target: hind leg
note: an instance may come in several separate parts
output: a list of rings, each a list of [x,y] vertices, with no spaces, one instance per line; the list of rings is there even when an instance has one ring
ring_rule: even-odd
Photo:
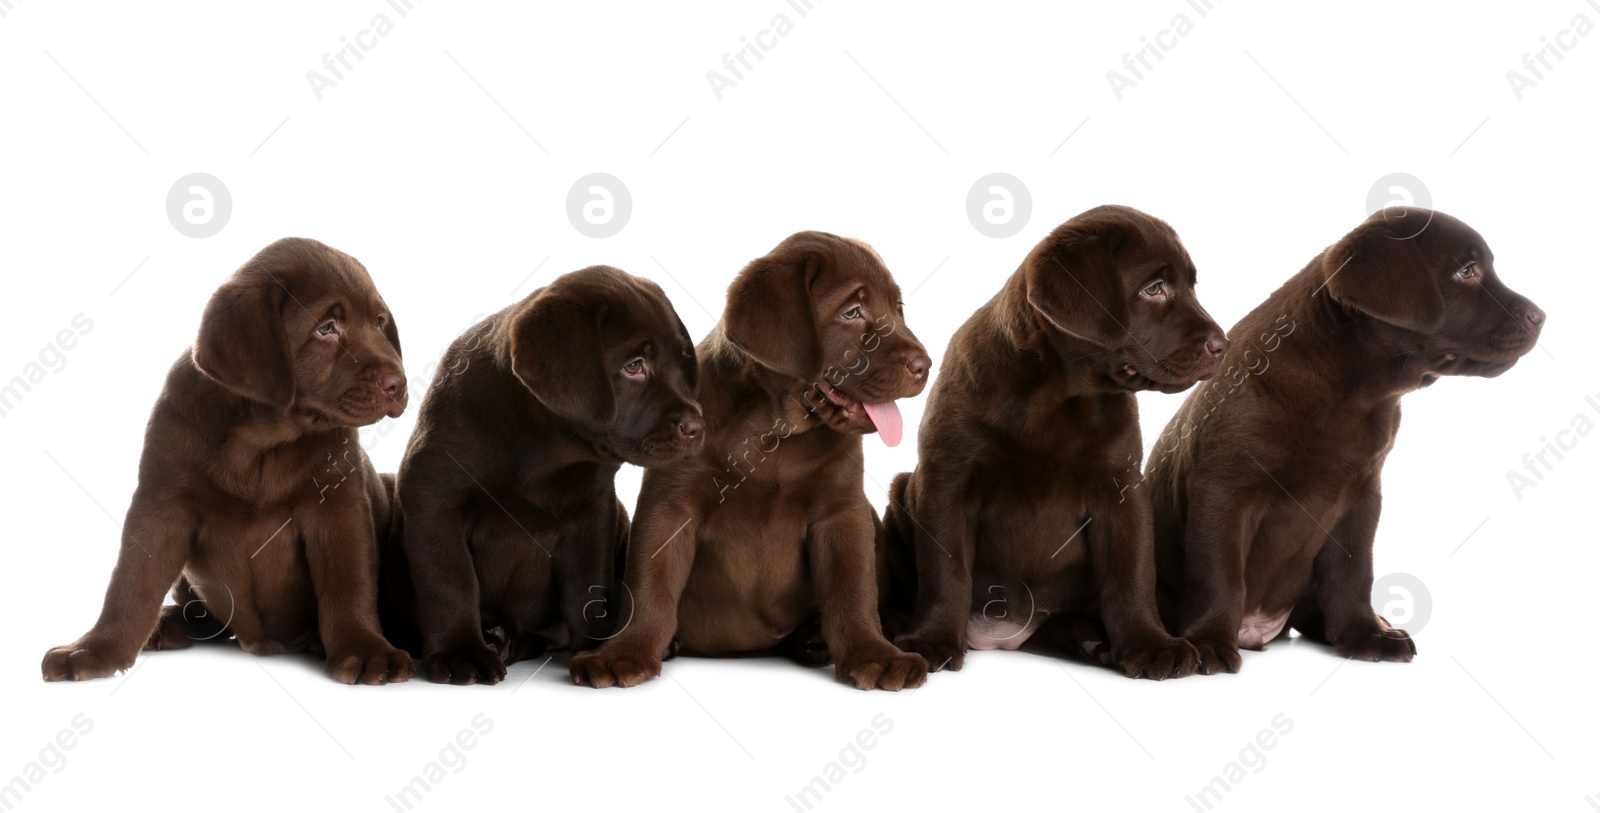
[[[779,647],[781,653],[802,666],[819,667],[831,664],[833,660],[822,630],[820,616],[814,616],[802,624],[782,641]]]
[[[217,640],[226,641],[227,626],[225,621],[216,617],[209,606],[196,594],[186,577],[180,577],[172,588],[171,596],[178,604],[162,606],[159,623],[143,647],[147,650],[171,650],[187,648],[197,642]]]
[[[513,640],[506,658],[504,662],[508,665],[519,661],[537,658],[545,654],[550,648],[548,639],[541,635],[533,634],[523,634]]]
[[[1058,613],[1050,615],[1027,640],[1023,647],[1027,650],[1055,655],[1064,655],[1093,664],[1105,666],[1111,665],[1109,637],[1100,619],[1073,613]]]
[[[1314,596],[1306,596],[1292,609],[1288,622],[1281,637],[1286,636],[1291,628],[1308,638],[1324,644],[1331,644],[1327,638],[1325,617]]]
[[[880,608],[879,613],[880,623],[883,629],[885,637],[892,641],[896,638],[910,629],[912,620],[912,612],[885,606]]]

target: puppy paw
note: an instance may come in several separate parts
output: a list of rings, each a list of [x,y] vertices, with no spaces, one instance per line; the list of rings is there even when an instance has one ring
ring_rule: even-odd
[[[785,639],[781,647],[784,653],[791,659],[803,666],[814,667],[826,666],[832,663],[832,656],[818,622],[812,622],[802,626]]]
[[[1126,677],[1160,680],[1190,676],[1200,669],[1202,657],[1196,646],[1183,639],[1167,636],[1119,648],[1110,658]]]
[[[1340,656],[1356,660],[1409,662],[1418,654],[1415,644],[1406,631],[1388,628],[1347,636],[1341,636],[1334,644],[1335,652]]]
[[[133,665],[136,653],[118,653],[105,643],[81,640],[48,650],[41,665],[43,679],[50,682],[67,680],[77,681],[111,676],[120,671],[126,670]]]
[[[894,645],[905,652],[920,655],[932,671],[936,672],[944,670],[959,671],[963,666],[966,649],[959,641],[952,639],[935,638],[909,634],[904,634],[893,639]]]
[[[925,683],[928,673],[928,663],[923,655],[886,647],[881,651],[873,651],[861,656],[854,656],[841,659],[836,668],[836,678],[842,682],[851,684],[862,690],[879,689],[898,691],[903,688],[917,688]]]
[[[661,658],[617,648],[604,647],[599,650],[578,654],[573,657],[570,666],[570,675],[576,685],[598,688],[608,688],[614,686],[626,688],[635,686],[661,674]]]
[[[404,651],[383,644],[361,648],[357,650],[329,655],[326,660],[326,672],[332,679],[345,684],[381,685],[406,681],[415,674],[414,660]]]
[[[1214,675],[1222,672],[1237,673],[1242,665],[1242,657],[1234,641],[1202,640],[1191,640],[1199,656],[1198,673],[1205,675]]]
[[[499,683],[506,676],[506,667],[496,650],[482,643],[469,643],[430,653],[424,657],[422,668],[423,674],[429,681],[442,684],[463,685],[483,684],[490,685]]]
[[[511,643],[509,637],[503,627],[499,626],[486,627],[483,632],[485,641],[497,654],[503,662],[507,661],[510,653]]]

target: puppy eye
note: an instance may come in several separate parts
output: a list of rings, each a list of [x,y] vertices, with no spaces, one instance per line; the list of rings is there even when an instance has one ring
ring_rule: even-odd
[[[334,332],[336,325],[335,320],[330,320],[316,327],[315,331],[318,336],[326,336]]]
[[[1164,281],[1158,280],[1151,283],[1142,289],[1141,293],[1146,296],[1151,297],[1159,296],[1165,294],[1165,285]]]
[[[843,313],[840,317],[846,320],[852,320],[861,318],[863,314],[861,305],[856,305]]]
[[[377,326],[381,329],[385,327],[388,322],[388,316],[381,314],[377,316],[376,321]]]
[[[625,373],[631,376],[641,375],[644,370],[644,361],[641,357],[631,361],[625,365],[623,369]]]
[[[1469,280],[1477,275],[1476,262],[1468,262],[1454,274],[1459,280]]]

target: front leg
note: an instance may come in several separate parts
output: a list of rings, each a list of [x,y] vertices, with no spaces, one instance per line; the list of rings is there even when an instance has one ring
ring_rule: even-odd
[[[480,589],[466,535],[465,500],[444,484],[424,484],[413,488],[409,480],[402,482],[400,509],[404,514],[401,544],[415,593],[415,624],[422,642],[422,674],[431,682],[457,685],[494,684],[505,678],[505,665],[497,651],[486,643],[480,609]]]
[[[1395,629],[1370,606],[1373,580],[1372,550],[1381,507],[1381,493],[1375,478],[1361,484],[1359,495],[1332,529],[1333,541],[1324,544],[1314,561],[1312,596],[1321,614],[1323,640],[1332,645],[1339,656],[1360,660],[1410,662],[1417,653],[1415,644],[1405,631]]]
[[[662,478],[673,476],[671,472],[649,471],[645,477],[638,504],[640,514],[633,524],[627,550],[621,613],[616,623],[623,626],[597,649],[575,655],[570,662],[570,675],[576,684],[598,688],[635,686],[660,674],[662,662],[674,646],[678,604],[695,558],[699,517],[694,506],[686,505],[670,482],[664,486]]]
[[[119,554],[106,594],[101,614],[91,630],[72,643],[48,650],[41,665],[45,681],[80,680],[109,676],[131,667],[144,644],[149,640],[159,621],[164,594],[177,580],[187,560],[189,538],[196,524],[194,517],[178,509],[179,501],[162,501],[162,505],[143,490],[136,493],[126,517]]]
[[[1146,490],[1128,490],[1121,493],[1116,504],[1099,506],[1084,529],[1093,579],[1099,590],[1099,610],[1107,632],[1110,661],[1127,676],[1156,679],[1179,678],[1193,674],[1200,667],[1200,655],[1195,646],[1166,632],[1156,607],[1154,540],[1150,501]]]
[[[893,523],[897,533],[910,536],[914,550],[916,579],[916,602],[909,630],[895,638],[896,647],[923,656],[933,671],[962,669],[967,645],[967,626],[972,607],[972,572],[975,552],[972,523],[963,508],[967,502],[952,485],[942,485],[925,474],[926,461],[910,477],[897,478],[891,490],[891,512],[899,512]]]
[[[627,521],[625,511],[613,495],[608,495],[601,508],[571,531],[567,538],[560,541],[554,564],[554,572],[564,620],[568,630],[571,650],[576,654],[599,646],[614,633],[621,610],[615,573],[617,554],[626,543]]]
[[[926,679],[929,664],[922,655],[900,651],[883,636],[877,609],[877,583],[875,569],[875,519],[871,505],[864,499],[817,512],[822,519],[812,525],[807,543],[809,558],[821,611],[822,635],[835,659],[837,679],[863,689],[881,688],[893,691],[921,686]]]
[[[1199,671],[1208,675],[1223,671],[1237,672],[1243,663],[1238,648],[1238,635],[1247,596],[1245,565],[1249,544],[1259,525],[1261,516],[1238,503],[1237,495],[1218,485],[1224,478],[1192,475],[1184,543],[1184,585],[1180,603],[1179,630],[1198,649],[1201,660]]]
[[[326,673],[338,682],[377,685],[408,680],[416,671],[410,655],[392,646],[383,636],[377,610],[378,557],[373,515],[365,493],[355,491],[310,506],[299,512],[307,562],[316,598],[319,634],[326,654]],[[369,469],[367,476],[376,477]]]

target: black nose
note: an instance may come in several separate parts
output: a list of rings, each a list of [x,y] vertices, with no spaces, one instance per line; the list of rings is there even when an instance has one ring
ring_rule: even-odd
[[[1537,326],[1541,325],[1546,316],[1545,312],[1541,309],[1534,305],[1529,304],[1527,308],[1523,313],[1523,319],[1527,321],[1530,325]]]
[[[931,366],[931,359],[927,355],[919,354],[914,355],[905,362],[905,366],[913,381],[916,382],[922,382],[926,378]]]
[[[680,435],[687,440],[694,440],[700,437],[703,430],[703,420],[701,416],[697,415],[689,415],[680,419],[677,424],[677,428]]]
[[[406,379],[404,373],[400,371],[391,371],[381,374],[378,380],[378,386],[390,399],[398,399],[406,390]]]
[[[1207,338],[1204,345],[1206,353],[1213,357],[1219,357],[1225,353],[1232,344],[1222,333],[1211,333]]]

